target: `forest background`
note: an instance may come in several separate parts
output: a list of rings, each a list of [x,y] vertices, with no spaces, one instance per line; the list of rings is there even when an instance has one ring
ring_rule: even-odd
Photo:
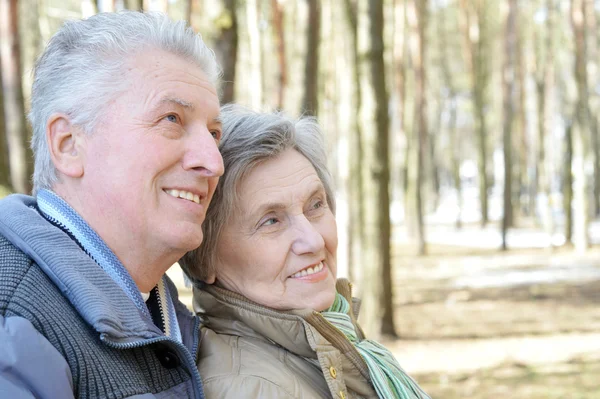
[[[371,336],[380,337],[434,398],[591,398],[600,395],[600,253],[595,247],[600,241],[600,139],[599,134],[600,86],[600,0],[45,0],[0,0],[0,197],[12,192],[30,193],[31,155],[28,145],[30,129],[26,122],[34,62],[53,33],[67,20],[125,9],[160,11],[187,21],[214,49],[224,70],[221,103],[238,102],[258,110],[283,110],[292,116],[316,115],[325,131],[330,165],[337,186],[339,243],[338,272],[355,282],[356,294],[363,299],[361,322]]]

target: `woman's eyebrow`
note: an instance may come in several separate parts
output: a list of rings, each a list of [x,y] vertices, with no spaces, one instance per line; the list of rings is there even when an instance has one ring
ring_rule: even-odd
[[[288,206],[284,203],[278,202],[273,201],[265,203],[258,207],[256,211],[251,211],[248,215],[253,215],[266,213],[268,211],[276,211],[284,209]],[[310,193],[305,199],[307,200],[313,197],[318,194],[325,194],[325,190],[323,185],[320,182]]]
[[[267,212],[268,211],[277,211],[282,210],[286,208],[286,204],[279,202],[269,202],[265,203],[260,206],[254,211],[249,212],[249,216],[261,215]]]
[[[210,127],[213,128],[218,128],[216,129],[222,130],[222,123],[219,118],[215,118],[210,121],[209,122]]]
[[[308,197],[309,199],[317,194],[325,194],[325,189],[322,183],[320,181],[313,190]]]

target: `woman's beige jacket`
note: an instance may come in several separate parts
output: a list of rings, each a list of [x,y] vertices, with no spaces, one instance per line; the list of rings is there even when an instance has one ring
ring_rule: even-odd
[[[367,366],[351,342],[337,329],[323,318],[320,313],[309,309],[285,312],[275,311],[252,302],[240,295],[214,286],[208,286],[194,292],[194,309],[203,320],[198,363],[199,370],[203,380],[206,399],[237,398],[259,398],[263,399],[278,398],[378,398],[370,382]],[[359,303],[351,300],[351,286],[347,280],[341,279],[337,281],[337,291],[352,303],[355,311],[351,316],[355,323]],[[362,331],[357,327],[360,336]]]

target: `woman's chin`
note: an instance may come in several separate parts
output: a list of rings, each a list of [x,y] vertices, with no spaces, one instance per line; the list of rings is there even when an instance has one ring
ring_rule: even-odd
[[[314,303],[313,310],[321,312],[327,310],[334,303],[336,293],[335,290],[329,295],[324,296],[322,299],[320,297],[318,301]]]

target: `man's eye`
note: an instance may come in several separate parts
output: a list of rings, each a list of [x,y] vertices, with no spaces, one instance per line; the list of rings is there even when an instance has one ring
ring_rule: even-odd
[[[169,114],[164,117],[164,119],[168,120],[170,122],[174,123],[178,123],[179,119],[176,114]]]

